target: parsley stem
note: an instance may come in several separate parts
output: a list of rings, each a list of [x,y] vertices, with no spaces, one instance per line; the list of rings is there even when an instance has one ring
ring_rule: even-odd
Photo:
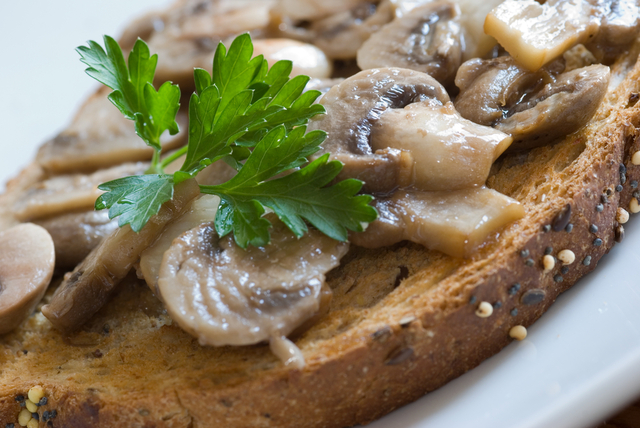
[[[171,163],[187,152],[188,146],[184,146],[162,160],[161,167],[164,168]]]
[[[154,150],[153,156],[152,158],[151,165],[145,172],[145,174],[162,174],[163,172],[163,167],[160,163],[160,154],[161,150]]]

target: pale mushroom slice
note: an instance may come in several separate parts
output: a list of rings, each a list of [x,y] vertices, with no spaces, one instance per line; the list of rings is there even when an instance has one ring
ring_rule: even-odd
[[[155,242],[141,253],[140,262],[138,268],[138,272],[145,280],[147,284],[156,295],[159,295],[157,284],[161,264],[165,251],[169,249],[174,239],[186,232],[204,223],[210,222],[214,220],[220,203],[220,197],[205,194],[200,197],[192,201],[182,215],[166,226]]]
[[[507,114],[507,118],[501,121],[496,125],[497,129],[512,135],[514,141],[508,151],[518,151],[525,150],[551,143],[564,136],[573,133],[587,124],[597,111],[607,92],[610,79],[610,71],[608,66],[597,64],[567,72],[560,75],[555,82],[546,84],[541,90],[524,99],[521,103],[516,104]]]
[[[53,273],[55,262],[55,255],[53,242],[48,232],[41,227],[30,223],[25,223],[13,227],[0,233],[0,335],[7,333],[16,327],[30,315],[45,293]]]
[[[151,160],[153,151],[135,133],[133,122],[123,117],[122,113],[106,98],[112,89],[104,87],[98,91],[84,103],[68,128],[49,141],[43,144],[38,151],[36,161],[48,172],[56,174],[64,174],[76,172],[89,172],[128,162]],[[172,137],[168,132],[161,136],[161,144],[164,150],[171,150],[186,144],[187,132],[186,133],[187,116],[185,112],[179,112],[177,119],[182,131]]]
[[[399,187],[404,187],[412,184],[414,161],[408,152],[396,149],[373,150],[370,143],[371,128],[387,109],[402,108],[412,103],[429,100],[443,105],[450,100],[445,88],[431,76],[417,71],[397,68],[382,68],[362,71],[333,87],[319,101],[327,109],[327,114],[312,119],[308,126],[308,130],[321,129],[329,133],[322,146],[323,148],[314,158],[326,153],[331,153],[331,158],[342,161],[344,166],[338,177],[340,180],[351,177],[360,179],[364,181],[363,191],[385,193],[391,192]]]
[[[593,36],[598,32],[600,24],[600,12],[586,0],[549,0],[542,4],[534,0],[506,0],[487,15],[484,26],[485,32],[494,37],[518,62],[534,72],[547,63],[561,56],[566,50],[579,43],[583,43]]]
[[[181,215],[187,204],[201,192],[195,180],[189,180],[175,186],[173,199],[162,205],[158,214],[154,215],[137,234],[127,225],[118,229],[102,241],[74,271],[66,274],[62,283],[56,291],[49,304],[43,306],[42,312],[57,329],[66,332],[76,330],[105,304],[114,288],[128,273],[144,249],[151,245],[169,222]]]
[[[429,74],[445,86],[451,84],[462,61],[464,42],[460,20],[460,9],[454,2],[444,1],[431,3],[418,7],[387,24],[365,41],[357,53],[358,66],[363,69],[368,69],[382,67],[399,67],[416,70]]]
[[[492,164],[511,144],[512,139],[509,135],[490,127],[477,124],[463,118],[455,109],[452,102],[443,104],[427,101],[408,105],[403,109],[387,109],[371,127],[370,145],[374,151],[390,148],[399,149],[409,153],[414,161],[413,174],[413,187],[427,191],[455,190],[484,185],[489,175]]]
[[[379,218],[368,226],[366,232],[350,234],[350,239],[353,244],[369,248],[377,248],[394,244],[403,240],[410,240],[431,249],[438,250],[452,256],[461,258],[468,257],[491,236],[509,224],[523,217],[525,212],[521,204],[515,200],[486,187],[479,187],[469,189],[447,192],[398,191],[390,199],[380,199],[373,202],[379,213]]]
[[[44,219],[34,220],[34,223],[40,225],[49,232],[54,242],[57,268],[73,268],[78,264],[107,236],[118,228],[118,219],[109,219],[107,210],[97,211],[91,210],[80,212],[72,212]]]
[[[597,7],[602,16],[599,30],[596,36],[592,38],[586,43],[589,50],[596,54],[600,61],[608,63],[614,60],[617,56],[626,51],[637,38],[640,30],[640,3],[636,0],[589,0],[590,3]]]
[[[263,55],[271,67],[276,62],[282,60],[291,60],[293,66],[291,76],[304,75],[314,78],[325,79],[331,77],[333,66],[323,51],[311,44],[289,39],[279,38],[273,39],[260,39],[253,41],[254,51],[254,56]]]
[[[314,20],[338,13],[349,11],[363,4],[371,2],[363,0],[278,0],[273,7],[273,13],[284,15],[296,20]]]
[[[56,176],[36,183],[25,189],[15,201],[12,207],[12,211],[16,218],[22,221],[44,218],[74,211],[92,209],[96,200],[103,192],[97,188],[99,184],[127,176],[143,174],[145,170],[149,167],[149,163],[138,163],[129,163],[106,169],[97,171],[91,174],[73,174]]]
[[[280,222],[275,222],[271,244],[260,248],[248,247],[245,251],[236,245],[231,235],[219,239],[212,223],[207,223],[185,233],[175,240],[163,258],[158,284],[161,296],[172,319],[188,332],[197,338],[202,345],[250,345],[275,338],[273,345],[279,355],[283,355],[280,338],[289,334],[320,310],[326,272],[337,266],[350,245],[336,241],[315,230],[311,230],[301,238],[297,238]]]

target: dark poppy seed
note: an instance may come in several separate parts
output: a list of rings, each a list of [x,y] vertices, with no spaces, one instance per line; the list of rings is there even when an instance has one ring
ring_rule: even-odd
[[[477,299],[476,296],[471,296],[469,300],[469,303],[472,304],[476,303]]]
[[[12,423],[7,423],[5,427],[6,428],[15,428],[15,425]]]
[[[50,419],[50,412],[48,411],[44,411],[42,416],[42,420],[46,422],[47,421]]]
[[[546,247],[544,253],[545,255],[549,255],[552,254],[553,250],[553,248],[549,246],[550,247]]]
[[[598,212],[602,212],[604,210],[604,206],[601,204],[597,204],[596,207],[596,211]]]
[[[639,199],[640,199],[640,192],[638,191],[634,191],[632,195],[634,198]]]
[[[39,414],[35,412],[31,413],[33,419],[36,419],[34,420],[39,421]]]
[[[26,402],[24,401],[22,402],[20,402],[20,406],[23,407],[27,406],[26,405]]]
[[[500,301],[497,301],[492,305],[494,309],[498,309],[501,308],[502,304]]]
[[[543,231],[546,233],[550,231],[551,229],[551,225],[546,225],[544,226],[543,227]]]
[[[511,316],[517,316],[518,312],[518,310],[519,309],[515,308],[511,310],[510,313]]]
[[[38,403],[37,402],[37,406],[43,406],[47,404],[48,402],[48,398],[46,397],[42,397]]]
[[[589,266],[591,262],[592,257],[590,256],[586,256],[583,260],[582,264],[586,266]]]
[[[621,184],[625,184],[626,180],[626,175],[627,174],[624,173],[620,174],[620,182]]]
[[[529,256],[530,254],[529,250],[525,250],[527,249],[520,251],[520,257],[524,258]]]
[[[597,238],[593,241],[593,245],[596,246],[601,246],[603,242],[602,240],[603,239]]]
[[[602,194],[601,197],[601,201],[604,205],[605,204],[609,203],[608,196],[604,194]]]
[[[619,166],[619,173],[622,174],[626,174],[627,170],[625,165],[621,163]]]
[[[526,260],[525,263],[528,267],[532,267],[536,264],[535,263],[533,259],[530,258]]]
[[[509,294],[511,295],[515,295],[519,291],[521,287],[520,283],[516,283],[510,287],[508,291]]]
[[[630,183],[631,188],[636,189],[638,186],[638,181],[634,180],[633,179]]]
[[[621,192],[623,190],[623,186],[619,184],[620,185],[617,185],[615,189],[617,192]]]
[[[591,224],[589,228],[589,231],[592,233],[596,233],[598,232],[598,228],[597,225],[593,224]]]
[[[23,402],[24,402],[25,398],[23,395],[20,394],[15,397],[15,401],[20,403]]]
[[[568,273],[569,271],[569,267],[565,266],[564,266],[561,268],[561,272],[563,275]]]
[[[558,283],[559,283],[563,281],[563,277],[559,274],[554,276],[554,281]]]
[[[57,410],[55,409],[53,409],[50,414],[52,420],[53,419],[57,417]]]
[[[619,225],[615,230],[615,238],[616,242],[621,243],[624,238],[625,234],[624,227],[621,225]]]
[[[533,305],[539,303],[543,301],[546,294],[544,290],[538,289],[529,290],[522,295],[520,302],[525,305]]]
[[[566,227],[566,229],[565,227],[566,232],[570,233],[571,232],[573,228],[573,224],[569,223]]]
[[[569,222],[571,215],[571,204],[566,204],[554,218],[552,222],[552,227],[554,231],[558,232],[565,228]]]

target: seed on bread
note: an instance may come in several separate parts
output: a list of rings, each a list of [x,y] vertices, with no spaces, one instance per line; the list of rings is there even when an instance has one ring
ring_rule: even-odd
[[[554,231],[558,232],[564,229],[569,223],[571,215],[572,210],[570,204],[567,204],[557,213],[552,222],[552,227]]]
[[[628,221],[629,217],[629,212],[623,208],[622,207],[618,207],[616,217],[616,221],[621,224],[625,224]]]
[[[575,256],[574,252],[568,249],[567,249],[560,251],[558,254],[558,258],[564,265],[568,265],[572,264],[575,260]]]
[[[524,340],[527,336],[527,330],[524,326],[520,325],[519,325],[512,327],[509,332],[509,336],[519,341]]]
[[[475,313],[478,317],[485,318],[491,316],[493,312],[493,307],[490,302],[482,301],[478,306]]]
[[[632,198],[629,204],[629,211],[634,214],[640,212],[640,205],[637,198],[635,197],[633,198]]]
[[[640,165],[640,151],[637,151],[632,155],[631,160],[632,164],[635,165]]]
[[[543,301],[546,295],[545,291],[541,289],[531,289],[523,294],[520,300],[521,303],[528,306],[532,305],[537,304]]]
[[[44,396],[44,391],[42,387],[38,385],[37,385],[33,387],[28,391],[28,398],[34,403],[39,403],[40,401]]]
[[[27,426],[28,422],[32,419],[31,412],[30,412],[26,409],[22,409],[19,414],[18,417],[18,422],[20,426]]]
[[[546,272],[552,271],[555,266],[555,259],[553,256],[549,255],[544,255],[542,260],[545,273]]]
[[[37,405],[30,400],[28,398],[25,402],[25,408],[31,412],[36,412],[37,410]]]

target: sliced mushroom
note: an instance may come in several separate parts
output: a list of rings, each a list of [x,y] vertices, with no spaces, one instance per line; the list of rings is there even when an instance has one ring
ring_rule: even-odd
[[[417,71],[395,68],[364,70],[335,86],[323,96],[320,102],[327,109],[327,114],[312,120],[307,129],[322,129],[328,132],[328,137],[323,144],[323,149],[316,157],[328,152],[332,158],[342,161],[345,165],[337,179],[353,177],[363,180],[365,184],[363,190],[367,192],[390,192],[397,188],[411,185],[413,178],[413,160],[410,154],[396,149],[373,150],[370,144],[371,127],[388,108],[403,108],[411,103],[432,100],[436,103],[445,104],[450,99],[443,87],[429,75]]]
[[[95,211],[90,211],[69,213],[49,218],[33,221],[48,231],[55,245],[56,261],[56,268],[73,268],[83,260],[104,238],[112,233],[118,226],[118,219],[109,219],[107,210]]]
[[[353,244],[371,248],[378,248],[406,240],[418,243],[430,249],[438,250],[455,257],[468,257],[494,233],[510,223],[523,217],[525,213],[523,206],[513,199],[501,194],[494,190],[481,187],[449,192],[418,192],[398,191],[389,199],[378,199],[374,203],[379,213],[379,218],[368,226],[366,232],[350,234],[350,239]]]
[[[199,194],[199,188],[195,180],[189,180],[175,186],[174,198],[162,206],[157,214],[137,233],[133,232],[129,225],[119,228],[101,242],[73,272],[66,274],[62,283],[56,291],[50,303],[42,308],[42,312],[56,328],[62,331],[72,331],[78,328],[105,304],[114,288],[127,274],[140,255],[157,237],[168,223],[179,216],[190,201]]]
[[[344,81],[344,78],[335,78],[325,79],[311,78],[305,87],[305,92],[311,90],[317,90],[324,94],[330,90],[334,86]]]
[[[206,194],[192,201],[182,215],[166,226],[155,242],[141,253],[139,268],[139,273],[145,280],[147,284],[156,295],[160,295],[157,286],[158,277],[163,256],[165,251],[169,249],[174,239],[186,232],[202,224],[214,221],[220,201],[219,197]]]
[[[149,15],[147,24],[139,21],[126,35],[126,39],[130,40],[137,29],[146,35],[146,40],[152,53],[158,53],[158,64],[155,77],[158,82],[171,81],[179,85],[184,92],[194,90],[193,73],[194,66],[210,70],[215,50],[220,41],[224,41],[227,45],[231,38],[245,32],[251,32],[254,38],[262,37],[261,30],[269,24],[269,11],[273,3],[273,0],[236,0],[232,1],[198,0],[180,1],[160,15],[155,14]]]
[[[399,67],[416,70],[429,74],[445,86],[451,84],[461,63],[464,44],[460,22],[460,8],[454,3],[445,1],[426,4],[416,8],[386,25],[367,40],[358,51],[357,60],[360,68],[367,69],[382,67]]]
[[[487,126],[479,125],[461,117],[451,102],[444,104],[427,101],[408,105],[403,109],[387,109],[371,127],[371,147],[375,151],[387,148],[399,149],[410,153],[414,161],[412,186],[425,191],[454,190],[484,185],[488,177],[492,163],[511,145],[512,139],[509,135]]]
[[[555,82],[547,84],[539,91],[523,102],[516,105],[512,112],[508,113],[508,117],[496,125],[497,129],[512,135],[514,141],[509,150],[516,151],[525,150],[543,145],[576,131],[588,123],[598,109],[607,91],[610,78],[610,72],[608,66],[598,65],[592,65],[561,74]]]
[[[277,14],[284,15],[296,20],[314,20],[338,13],[349,11],[365,3],[370,3],[365,0],[278,0],[272,10]]]
[[[0,233],[0,335],[7,333],[16,327],[30,315],[45,293],[53,273],[55,261],[54,245],[49,233],[41,227],[30,223],[18,225]]]
[[[77,174],[57,176],[34,184],[22,192],[13,205],[13,213],[17,219],[24,221],[52,216],[78,210],[85,210],[93,208],[97,197],[103,193],[96,187],[105,182],[126,176],[142,174],[148,167],[149,163],[132,163],[97,171],[89,175]]]
[[[210,222],[187,232],[175,240],[163,259],[158,282],[161,297],[174,321],[205,345],[247,345],[287,335],[320,309],[325,273],[337,265],[348,249],[348,244],[338,242],[314,230],[297,239],[281,222],[275,222],[271,244],[262,248],[250,247],[244,250],[236,246],[232,236],[219,238]]]
[[[88,172],[102,168],[106,168],[126,162],[133,162],[151,159],[153,151],[135,134],[133,122],[124,118],[122,114],[106,97],[112,89],[102,88],[85,102],[69,127],[54,138],[41,146],[36,157],[37,162],[47,171],[57,174],[76,172]],[[161,143],[164,150],[170,150],[186,144],[186,132],[182,131],[172,137],[166,132],[161,138]],[[187,118],[186,113],[180,112],[177,117],[181,129],[186,129]]]
[[[485,32],[496,38],[501,45],[520,63],[530,70],[534,71],[551,61],[561,56],[566,50],[579,43],[583,43],[596,34],[600,25],[600,19],[598,11],[585,0],[549,0],[542,4],[534,0],[506,0],[487,15],[484,26]]]
[[[599,30],[596,36],[587,42],[587,47],[602,61],[609,62],[629,48],[630,45],[637,39],[640,28],[640,5],[637,0],[588,0],[588,2],[595,6],[602,16]]]
[[[538,90],[546,83],[554,81],[556,76],[564,70],[564,62],[560,60],[555,61],[536,72],[532,72],[520,65],[511,56],[502,56],[496,58],[485,60],[478,58],[467,61],[459,67],[455,80],[455,84],[460,90],[455,102],[456,109],[463,117],[481,125],[492,126],[504,118],[509,110],[522,100],[525,96]]]

